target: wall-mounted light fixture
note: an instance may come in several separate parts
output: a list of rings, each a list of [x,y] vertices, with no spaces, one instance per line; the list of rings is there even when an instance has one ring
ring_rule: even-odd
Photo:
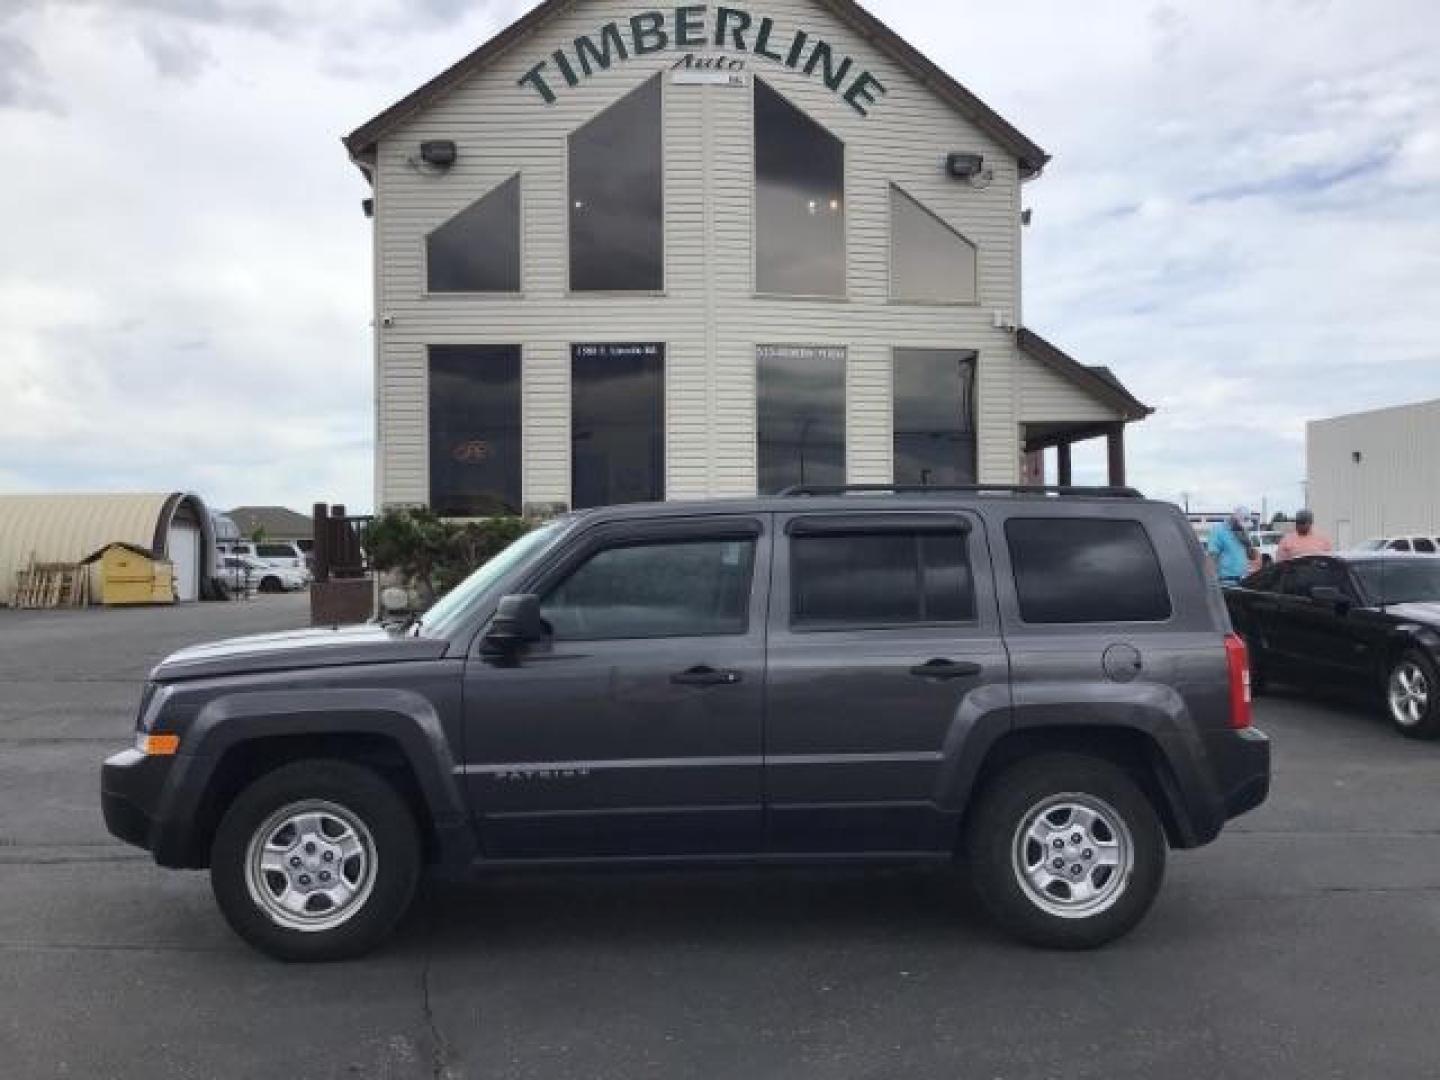
[[[980,174],[984,165],[984,155],[977,153],[954,152],[947,156],[947,170],[951,176],[960,179],[970,179]]]
[[[1021,212],[1020,218],[1022,226],[1028,227],[1032,224],[1033,218],[1033,209],[1027,208]]]
[[[458,154],[456,142],[450,140],[436,140],[422,143],[420,149],[421,159],[426,163],[436,168],[447,169],[456,162]]]
[[[1363,455],[1361,451],[1354,451],[1352,454],[1352,462],[1357,465],[1362,463],[1363,459]]]
[[[375,201],[373,197],[362,199],[362,212],[367,219],[374,217]]]
[[[454,165],[458,158],[457,144],[452,140],[432,140],[420,143],[418,156],[413,156],[407,159],[409,165],[417,171],[436,175],[445,173]]]

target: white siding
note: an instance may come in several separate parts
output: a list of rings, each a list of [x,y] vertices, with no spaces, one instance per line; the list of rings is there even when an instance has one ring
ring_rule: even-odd
[[[1440,536],[1440,400],[1428,402],[1311,422],[1307,429],[1307,466],[1310,502],[1316,514],[1317,527],[1345,546],[1373,536],[1416,533]]]
[[[1113,421],[1121,418],[1119,412],[1091,396],[1067,379],[1063,378],[1039,361],[1024,353],[1019,353],[1016,358],[1016,370],[1018,374],[1020,406],[1019,415],[1022,422],[1036,423],[1066,421]]]
[[[750,6],[751,12],[818,35],[874,73],[889,91],[863,118],[819,80],[746,53],[747,80],[758,74],[846,142],[849,299],[840,302],[761,298],[753,294],[751,87],[665,85],[666,285],[664,297],[567,294],[566,135],[681,54],[675,49],[618,63],[569,89],[555,76],[558,101],[549,106],[517,81],[533,63],[613,19],[627,18],[641,8],[608,0],[582,0],[381,142],[379,146],[376,229],[379,315],[377,319],[380,503],[424,502],[428,497],[426,345],[444,343],[517,343],[524,346],[524,499],[528,504],[569,501],[569,344],[592,341],[665,341],[667,348],[667,492],[670,497],[753,494],[755,487],[755,345],[769,343],[843,345],[849,349],[848,462],[853,483],[891,478],[890,350],[901,345],[958,348],[978,351],[979,471],[985,482],[1017,479],[1020,382],[1013,334],[993,328],[992,311],[1018,312],[1018,170],[1013,157],[862,38],[805,0],[781,0]],[[425,295],[423,241],[427,232],[517,170],[522,174],[523,294],[517,298]],[[889,185],[893,180],[979,246],[979,302],[974,306],[893,305],[888,297]],[[943,157],[952,150],[982,151],[996,176],[984,191],[946,177]],[[407,163],[422,139],[456,140],[460,159],[447,176],[424,176]],[[1082,400],[1078,415],[1046,413],[1046,420],[1092,419],[1093,406]]]

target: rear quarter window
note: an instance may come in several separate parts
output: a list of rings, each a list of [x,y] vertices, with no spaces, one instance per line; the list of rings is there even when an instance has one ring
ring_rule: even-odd
[[[1161,622],[1169,619],[1173,610],[1157,554],[1143,525],[1139,521],[1072,518],[1011,518],[1005,527],[1021,618],[1025,623],[1060,624],[1135,622]]]

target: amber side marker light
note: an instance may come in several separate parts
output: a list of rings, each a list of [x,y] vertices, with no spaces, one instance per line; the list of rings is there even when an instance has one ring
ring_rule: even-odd
[[[179,735],[173,734],[149,734],[141,732],[136,737],[136,747],[139,752],[148,756],[173,756],[178,752],[180,741]]]

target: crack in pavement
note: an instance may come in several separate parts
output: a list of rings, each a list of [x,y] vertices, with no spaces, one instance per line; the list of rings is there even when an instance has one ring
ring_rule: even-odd
[[[450,1048],[435,1018],[431,997],[430,979],[433,955],[434,935],[435,931],[432,905],[428,895],[420,898],[424,909],[424,941],[420,974],[421,1005],[423,1018],[431,1048],[430,1057],[431,1075],[434,1080],[461,1080],[463,1074],[449,1065]]]

